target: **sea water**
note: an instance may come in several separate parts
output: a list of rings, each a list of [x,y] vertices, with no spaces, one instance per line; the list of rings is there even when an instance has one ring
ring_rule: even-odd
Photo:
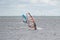
[[[36,16],[34,17],[36,25],[37,25],[37,30],[29,30],[29,28],[26,23],[23,23],[22,21],[22,17],[18,16],[0,16],[0,40],[60,40],[60,17],[58,16]]]

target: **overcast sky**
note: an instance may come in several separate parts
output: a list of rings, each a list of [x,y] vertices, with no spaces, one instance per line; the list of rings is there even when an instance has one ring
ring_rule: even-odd
[[[28,11],[33,15],[36,16],[60,16],[60,0],[0,0],[0,16],[20,16]]]

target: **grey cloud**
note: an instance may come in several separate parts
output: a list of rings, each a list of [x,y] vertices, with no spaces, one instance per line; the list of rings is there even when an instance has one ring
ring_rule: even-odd
[[[40,3],[40,4],[31,4],[29,3],[29,0],[0,0],[0,15],[4,14],[4,15],[20,15],[20,13],[23,13],[26,12],[26,10],[32,11],[31,12],[33,15],[37,15],[37,12],[39,15],[54,15],[55,14],[55,15],[60,15],[59,13],[60,13],[60,7],[59,6],[60,6],[60,1],[57,1],[58,2],[57,5],[53,6],[53,5],[47,5],[48,4]],[[21,5],[24,5],[24,4],[26,5],[25,8],[22,7],[22,8],[20,7],[17,8],[16,6],[19,5],[21,6]],[[49,13],[50,12],[50,13]],[[49,13],[49,14],[48,13]]]

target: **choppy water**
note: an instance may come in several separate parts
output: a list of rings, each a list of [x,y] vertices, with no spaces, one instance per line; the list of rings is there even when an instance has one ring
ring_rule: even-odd
[[[60,17],[56,17],[50,16],[52,17],[47,16],[46,18],[46,16],[34,17],[35,20],[38,28],[44,28],[40,30],[39,29],[37,30],[29,30],[27,24],[26,24],[22,22],[22,18],[18,16],[12,16],[10,17],[6,16],[2,16],[4,17],[0,17],[0,40],[60,40]]]

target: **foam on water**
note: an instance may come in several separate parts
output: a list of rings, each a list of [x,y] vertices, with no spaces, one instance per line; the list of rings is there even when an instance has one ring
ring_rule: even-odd
[[[43,30],[43,28],[37,27],[37,30]]]

